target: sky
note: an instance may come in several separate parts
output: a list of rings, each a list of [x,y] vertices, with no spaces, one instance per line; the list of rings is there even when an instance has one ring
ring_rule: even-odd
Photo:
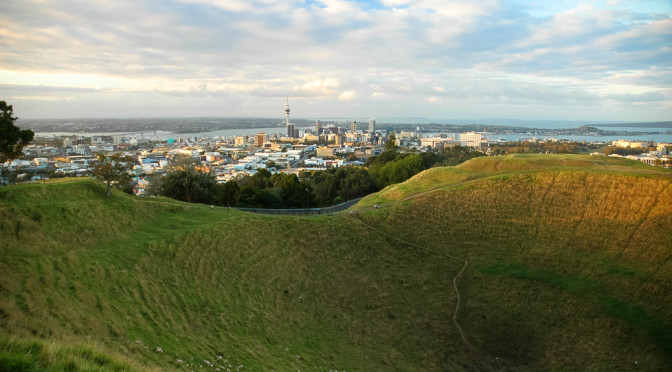
[[[502,119],[596,121],[672,121],[672,1],[564,0],[530,1],[405,0],[1,0],[0,5],[0,99],[14,106],[14,115],[25,118],[234,117],[283,118],[288,96],[292,117],[309,119],[358,118]]]

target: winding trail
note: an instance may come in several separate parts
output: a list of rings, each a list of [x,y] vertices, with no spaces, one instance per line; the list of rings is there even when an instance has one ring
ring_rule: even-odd
[[[461,296],[457,285],[457,281],[466,268],[469,262],[466,260],[452,255],[415,244],[385,233],[366,223],[358,216],[361,210],[351,211],[351,216],[356,217],[357,220],[369,229],[379,234],[425,251],[431,252],[464,263],[459,272],[453,278],[452,282],[457,297],[457,301],[453,315],[453,321],[460,334],[463,342],[471,351],[475,351],[472,345],[468,342],[464,332],[460,326],[457,320],[461,303]],[[479,180],[478,178],[473,180],[464,180],[461,182],[447,186],[442,186],[434,188],[418,193],[413,194],[407,197],[380,205],[377,205],[372,208],[376,209],[391,206],[407,200],[413,199],[419,196],[438,191],[456,187]]]
[[[434,253],[463,263],[462,267],[458,273],[453,277],[452,282],[457,298],[457,302],[455,308],[452,318],[462,340],[469,350],[473,352],[477,350],[469,343],[457,319],[459,314],[460,307],[462,300],[457,284],[457,282],[469,263],[467,260],[442,252],[412,243],[388,234],[364,222],[358,215],[362,212],[387,207],[431,193],[461,186],[465,184],[479,181],[482,178],[468,179],[448,186],[444,185],[426,190],[403,198],[386,203],[362,209],[350,211],[350,216],[369,229],[379,234],[425,251]],[[321,214],[344,213],[346,209],[357,203],[361,198],[341,204],[335,207],[323,208],[315,208],[299,210],[279,210],[243,208],[235,208],[242,211],[266,214]]]
[[[473,351],[473,348],[467,340],[465,335],[457,320],[458,315],[461,302],[461,298],[459,290],[457,286],[457,281],[468,265],[468,261],[452,255],[424,247],[411,242],[409,242],[383,232],[368,224],[359,218],[359,213],[353,213],[353,219],[356,215],[356,220],[369,229],[381,235],[398,241],[405,244],[415,247],[419,249],[437,254],[459,261],[463,263],[461,270],[456,274],[452,281],[457,297],[457,301],[453,317],[453,321],[459,332],[463,341],[467,347]]]

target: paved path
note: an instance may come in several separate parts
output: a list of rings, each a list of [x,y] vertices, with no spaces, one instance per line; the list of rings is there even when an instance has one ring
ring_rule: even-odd
[[[305,215],[326,214],[339,212],[347,209],[359,202],[362,198],[358,198],[334,206],[319,208],[282,209],[251,208],[234,207],[230,207],[239,210],[254,213],[280,215]]]

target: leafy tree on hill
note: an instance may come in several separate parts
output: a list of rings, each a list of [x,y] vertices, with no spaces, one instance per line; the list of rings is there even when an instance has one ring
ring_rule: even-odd
[[[261,208],[263,205],[263,192],[262,190],[248,185],[241,188],[239,192],[235,195],[235,205],[239,207],[257,208]]]
[[[377,164],[369,169],[375,178],[378,188],[381,189],[391,184],[402,182],[423,170],[423,165],[422,158],[416,154],[403,154],[406,156],[399,156],[393,161],[388,162],[382,165]]]
[[[311,189],[315,199],[315,203],[319,206],[327,206],[335,204],[339,201],[345,201],[364,196],[377,190],[374,179],[366,169],[361,167],[341,167],[322,171],[315,171],[310,174],[309,188]]]
[[[483,152],[467,147],[457,146],[445,148],[439,153],[438,160],[433,166],[453,166],[458,165],[466,161],[476,157],[486,156]]]
[[[493,146],[492,150],[495,155],[502,155],[520,153],[585,153],[592,147],[584,142],[569,142],[539,141],[520,141],[516,142],[509,142]]]
[[[0,121],[0,163],[13,159],[22,155],[22,148],[34,139],[34,132],[30,130],[22,130],[14,125],[14,123],[18,118],[13,116],[13,106],[8,104],[4,101],[0,101],[0,108],[1,112]]]
[[[639,155],[645,152],[649,151],[649,149],[640,148],[620,147],[609,147],[604,150],[604,155],[609,155],[614,154],[623,156],[634,155]]]
[[[426,152],[418,153],[422,160],[423,169],[428,169],[438,164],[440,164],[443,158],[439,151],[435,150],[430,147]]]
[[[198,167],[199,160],[190,158],[180,158],[176,162],[163,177],[153,179],[157,184],[156,191],[161,195],[169,197],[174,199],[188,202],[212,204],[218,195],[218,186],[214,175],[207,171]]]
[[[34,139],[34,133],[30,130],[22,130],[14,125],[14,123],[18,118],[13,116],[13,106],[8,104],[4,101],[0,101],[0,109],[1,113],[0,120],[0,164],[13,159],[22,155],[22,148]],[[0,166],[0,180],[2,180],[2,169]]]
[[[364,196],[376,191],[376,184],[374,179],[366,169],[359,167],[350,167],[346,168],[338,168],[344,170],[345,176],[340,179],[338,187],[338,195],[343,200],[349,200]]]
[[[134,163],[133,158],[119,153],[111,155],[103,154],[99,154],[97,162],[93,169],[93,176],[105,182],[107,186],[107,196],[111,197],[111,189],[113,184],[122,189],[128,189],[132,177],[129,173]]]
[[[283,204],[285,208],[304,208],[309,206],[310,202],[310,190],[307,184],[300,181],[295,174],[288,174],[277,173],[270,176],[274,187],[280,191]]]
[[[399,152],[399,147],[396,143],[396,135],[392,132],[391,132],[386,143],[385,142],[385,147],[384,151],[374,160],[379,163],[386,163],[394,160],[398,156]]]
[[[229,206],[235,205],[236,201],[236,195],[240,189],[238,185],[235,181],[229,181],[222,184],[219,184],[218,189],[219,187],[218,196],[218,205]]]
[[[287,208],[283,201],[282,190],[272,188],[268,189],[261,189],[261,198],[262,208],[275,209],[280,209]]]
[[[329,206],[338,195],[339,187],[339,177],[335,174],[338,170],[332,169],[321,171],[312,171],[310,177],[310,181],[317,205],[320,206]]]
[[[271,174],[269,170],[261,168],[252,176],[248,175],[244,175],[233,178],[240,188],[246,186],[250,186],[255,188],[262,189],[272,187]]]

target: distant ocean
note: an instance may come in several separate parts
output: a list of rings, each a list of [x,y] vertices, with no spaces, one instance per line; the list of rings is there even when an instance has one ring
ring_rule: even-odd
[[[569,135],[547,136],[538,136],[527,134],[514,134],[510,135],[486,135],[487,139],[491,141],[502,139],[506,141],[514,141],[531,139],[548,140],[552,139],[563,140],[567,140],[580,142],[584,141],[589,142],[609,142],[618,140],[641,141],[647,141],[659,143],[672,143],[672,134],[657,134],[635,135],[605,136],[589,136]]]
[[[649,123],[653,126],[641,127],[627,127],[634,122],[604,121],[579,121],[557,120],[527,120],[505,119],[440,119],[418,118],[375,118],[377,125],[392,124],[409,124],[421,126],[427,124],[484,125],[516,127],[547,129],[567,129],[578,128],[584,126],[591,126],[603,129],[611,128],[611,130],[644,131],[659,131],[672,129],[672,121],[653,123]],[[369,119],[361,118],[356,119],[334,118],[324,119],[343,122],[350,121],[356,121],[359,123],[368,123]]]

